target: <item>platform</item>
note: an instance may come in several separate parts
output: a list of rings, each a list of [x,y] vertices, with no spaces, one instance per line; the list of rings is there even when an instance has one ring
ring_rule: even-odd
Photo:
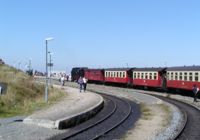
[[[63,90],[65,90],[67,95],[66,96],[66,97],[59,102],[46,109],[41,110],[29,116],[23,120],[23,123],[36,125],[48,128],[57,129],[61,129],[76,125],[79,123],[88,119],[97,113],[103,106],[104,100],[103,102],[103,97],[97,94],[86,91],[87,92],[82,92],[80,93],[78,89],[69,87],[63,87]],[[60,88],[60,86],[57,87]]]

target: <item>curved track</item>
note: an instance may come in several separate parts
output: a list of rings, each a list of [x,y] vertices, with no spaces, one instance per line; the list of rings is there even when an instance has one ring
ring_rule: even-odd
[[[187,117],[186,118],[187,122],[183,125],[183,127],[179,133],[179,135],[174,139],[183,140],[199,140],[200,138],[200,111],[194,107],[186,103],[183,103],[183,102],[168,98],[159,96],[155,96],[157,97],[163,100],[175,105],[179,108],[186,113]],[[154,96],[156,95],[152,95]]]
[[[105,95],[100,94],[104,97],[105,103],[104,108],[95,116],[91,119],[81,124],[69,129],[65,134],[58,135],[50,139],[74,139],[78,140],[81,139],[87,140],[101,139],[112,139],[118,137],[120,137],[115,134],[122,135],[119,133],[123,133],[121,131],[125,131],[124,126],[123,129],[118,130],[121,132],[109,135],[107,134],[111,133],[115,129],[127,121],[131,118],[133,118],[129,116],[133,113],[135,113],[134,117],[134,121],[131,120],[131,124],[133,125],[135,121],[139,118],[139,107],[134,107],[138,105],[126,99],[122,99],[113,96]]]

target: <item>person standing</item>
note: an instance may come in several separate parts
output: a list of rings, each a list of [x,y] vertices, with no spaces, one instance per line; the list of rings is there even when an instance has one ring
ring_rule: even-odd
[[[80,87],[80,93],[82,91],[83,87],[83,78],[80,76],[78,80],[78,83]]]
[[[194,94],[194,101],[192,102],[197,102],[197,95],[199,91],[199,88],[195,85],[194,85],[192,90]]]
[[[86,90],[87,84],[87,80],[84,76],[83,79],[84,93]]]
[[[63,75],[62,74],[60,81],[61,79],[61,86],[64,86],[65,82],[65,79]]]

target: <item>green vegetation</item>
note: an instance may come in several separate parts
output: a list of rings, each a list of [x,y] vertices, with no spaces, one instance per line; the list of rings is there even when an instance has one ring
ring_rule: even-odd
[[[152,114],[150,109],[148,108],[149,107],[143,104],[140,104],[140,109],[142,113],[142,118],[145,120],[149,120],[152,116],[154,114]]]
[[[49,98],[48,103],[44,103],[44,85],[35,82],[32,77],[29,76],[23,72],[16,69],[12,67],[10,67],[6,65],[0,65],[0,82],[2,83],[6,83],[7,85],[7,90],[6,94],[1,95],[0,98],[0,117],[9,117],[19,115],[25,115],[30,113],[34,111],[48,106],[56,102],[61,99],[64,95],[65,94],[61,91],[52,87],[49,88]]]
[[[164,120],[162,124],[164,128],[165,127],[168,125],[169,125],[171,118],[171,112],[170,107],[165,104],[160,104],[160,108],[165,112],[165,115],[163,116],[165,119],[164,118],[165,122]]]
[[[169,93],[165,96],[168,98],[171,98],[171,95]]]

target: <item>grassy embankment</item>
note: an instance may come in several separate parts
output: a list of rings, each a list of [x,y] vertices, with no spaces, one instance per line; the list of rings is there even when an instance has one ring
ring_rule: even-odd
[[[7,85],[7,90],[6,94],[1,95],[0,98],[0,118],[9,117],[19,115],[26,115],[36,110],[39,110],[52,104],[60,100],[65,94],[61,91],[55,88],[51,87],[49,89],[49,96],[48,103],[44,103],[44,85],[35,82],[32,77],[29,76],[23,72],[16,69],[12,67],[10,67],[6,65],[0,65],[0,82],[2,83],[6,83]]]

